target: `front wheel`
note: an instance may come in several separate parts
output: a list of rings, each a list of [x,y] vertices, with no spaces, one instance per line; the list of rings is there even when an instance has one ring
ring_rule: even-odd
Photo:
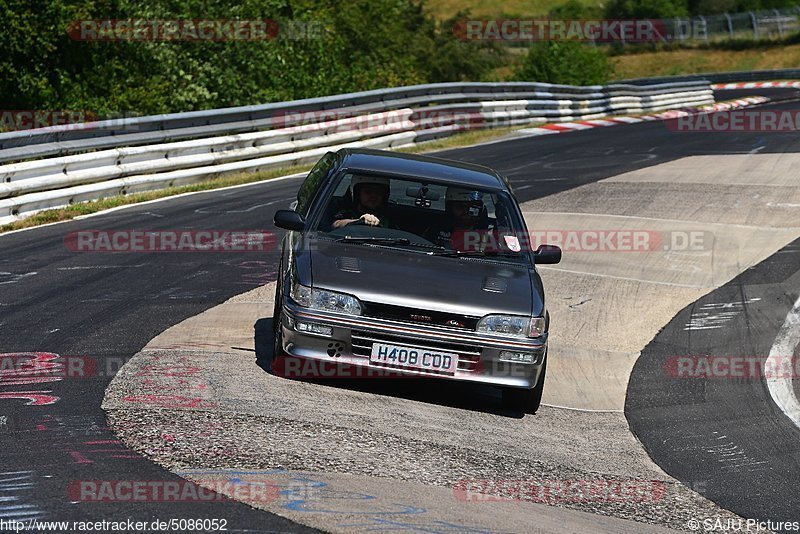
[[[282,294],[276,289],[276,293],[274,310],[273,315],[273,350],[271,354],[267,355],[267,360],[266,362],[268,371],[273,373],[273,363],[283,354],[281,318],[282,308]]]
[[[510,409],[519,411],[529,414],[535,414],[540,407],[543,391],[546,372],[546,364],[547,360],[546,356],[536,386],[532,389],[504,387],[502,391],[502,398],[504,407]]]

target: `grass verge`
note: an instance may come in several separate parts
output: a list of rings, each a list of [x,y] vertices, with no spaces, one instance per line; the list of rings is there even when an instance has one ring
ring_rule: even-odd
[[[784,68],[794,68],[800,65],[800,44],[774,46],[761,46],[743,50],[733,50],[706,48],[667,50],[645,53],[643,52],[609,57],[614,66],[615,79],[624,79],[691,74],[709,72],[722,72],[779,69]]]
[[[459,11],[469,10],[471,17],[485,19],[545,17],[551,10],[564,4],[566,0],[505,0],[501,2],[494,0],[428,0],[425,4],[425,10],[439,20],[447,20]],[[595,0],[579,0],[582,5],[598,10],[602,10],[605,1]]]

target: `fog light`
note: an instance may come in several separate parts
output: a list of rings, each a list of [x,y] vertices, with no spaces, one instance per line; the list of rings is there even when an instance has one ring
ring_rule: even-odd
[[[332,327],[322,325],[314,323],[307,323],[298,321],[295,326],[295,329],[299,332],[301,332],[322,335],[322,336],[331,337],[332,335]]]
[[[510,362],[531,364],[536,363],[538,355],[537,353],[528,352],[508,351],[501,351],[499,358],[502,361],[506,361]]]

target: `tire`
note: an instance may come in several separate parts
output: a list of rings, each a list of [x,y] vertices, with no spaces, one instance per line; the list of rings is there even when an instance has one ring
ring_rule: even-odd
[[[502,393],[503,406],[508,409],[519,411],[528,414],[535,414],[540,406],[544,387],[547,359],[546,355],[539,378],[535,387],[531,389],[506,387],[503,388]]]
[[[269,372],[273,372],[273,364],[277,358],[283,355],[282,342],[281,314],[282,312],[282,296],[276,287],[275,304],[273,314],[273,349],[271,353],[267,355],[266,364]]]

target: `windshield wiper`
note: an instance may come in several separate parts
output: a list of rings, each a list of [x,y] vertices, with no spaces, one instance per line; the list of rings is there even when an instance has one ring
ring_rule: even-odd
[[[406,245],[410,244],[410,240],[407,238],[396,238],[372,236],[359,237],[346,236],[336,239],[337,242],[366,243],[388,245],[393,245],[397,244]]]
[[[433,252],[429,253],[436,256],[451,257],[484,257],[488,258],[497,257],[520,257],[520,253],[508,251],[508,252],[495,251],[489,252],[477,250],[466,251],[460,250],[442,250],[444,251]]]

